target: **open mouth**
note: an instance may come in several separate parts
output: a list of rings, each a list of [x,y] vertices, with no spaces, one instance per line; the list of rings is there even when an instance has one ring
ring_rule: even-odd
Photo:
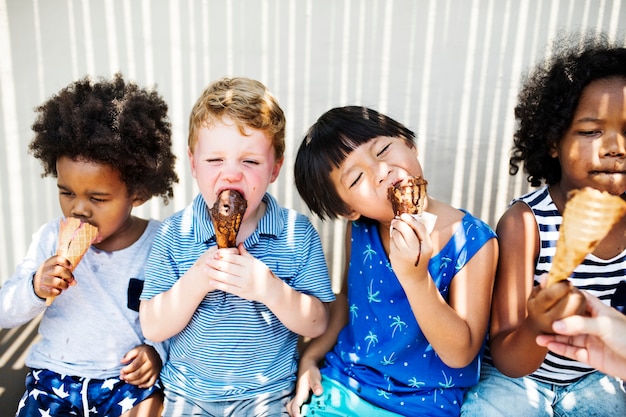
[[[246,197],[244,193],[241,189],[232,187],[223,187],[225,188],[221,188],[217,191],[216,195],[219,199],[220,194],[224,191],[227,190],[232,190],[237,192],[245,199]]]

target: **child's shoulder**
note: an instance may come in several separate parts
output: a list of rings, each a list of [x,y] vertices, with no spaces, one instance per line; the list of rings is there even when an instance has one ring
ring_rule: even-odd
[[[437,221],[434,229],[439,231],[444,240],[461,230],[479,229],[483,232],[477,232],[485,235],[486,238],[495,237],[495,233],[491,227],[484,221],[466,210],[456,208],[446,203],[438,202],[431,212],[437,216]]]
[[[33,233],[32,238],[33,242],[37,242],[40,246],[45,247],[52,248],[50,249],[55,250],[58,239],[58,236],[60,228],[60,224],[62,217],[59,216],[39,226],[39,228]]]
[[[263,202],[267,205],[266,212],[266,216],[277,218],[281,218],[285,220],[290,222],[301,223],[305,224],[310,223],[309,217],[303,213],[293,208],[288,207],[281,204],[278,199],[268,192],[266,192],[263,198]]]
[[[511,229],[515,230],[517,228],[524,227],[529,224],[535,228],[535,221],[528,221],[535,218],[535,212],[542,216],[551,216],[558,215],[558,211],[551,197],[548,187],[543,187],[534,190],[513,199],[498,221],[498,229],[507,226]]]
[[[181,223],[190,224],[190,222],[194,216],[207,216],[209,211],[201,194],[197,194],[194,198],[188,205],[170,214],[163,219],[161,224],[170,226],[173,224],[177,225]]]
[[[437,222],[435,226],[435,229],[448,227],[453,224],[460,222],[466,214],[465,212],[448,204],[438,200],[433,199],[429,199],[429,205],[427,211],[436,216],[437,216]]]
[[[157,219],[152,218],[148,218],[147,221],[146,230],[145,228],[144,235],[148,238],[150,239],[154,237],[162,223],[162,221]]]
[[[266,232],[277,235],[281,235],[286,231],[302,236],[317,232],[314,227],[308,216],[301,212],[293,208],[282,206],[276,198],[267,193],[263,200],[267,205],[266,211],[263,217],[260,221],[257,227],[261,233]]]

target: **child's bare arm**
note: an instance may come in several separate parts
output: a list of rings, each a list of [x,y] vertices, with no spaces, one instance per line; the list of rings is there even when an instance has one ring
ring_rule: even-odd
[[[349,255],[345,260],[345,269],[342,284],[341,292],[336,295],[336,299],[330,305],[328,329],[322,335],[310,341],[301,356],[298,368],[298,374],[295,395],[289,403],[287,407],[289,413],[291,417],[300,417],[300,408],[309,397],[311,391],[316,395],[321,395],[323,391],[321,384],[321,375],[319,369],[319,365],[325,356],[334,346],[337,340],[339,334],[348,322],[349,311],[347,295],[348,291],[347,280],[347,274],[349,263]],[[346,254],[350,254],[351,226],[348,222],[346,237]]]
[[[278,281],[276,286],[278,291],[274,293],[264,302],[268,307],[285,326],[294,332],[302,336],[315,338],[321,335],[326,331],[329,320],[329,314],[328,303],[324,303],[316,297],[299,292],[292,288],[283,281],[274,276],[274,279]]]
[[[394,269],[404,289],[415,316],[424,334],[443,362],[449,366],[458,368],[468,365],[477,355],[484,341],[489,318],[489,309],[498,254],[498,245],[496,239],[490,239],[455,276],[450,287],[449,304],[443,297],[428,272],[428,261],[432,254],[432,244],[424,227],[413,219],[402,217],[400,224],[391,223],[399,229],[393,233],[401,233],[403,237],[402,241],[414,248],[406,252],[413,254],[421,246],[422,253],[418,265],[414,266],[412,258],[403,259],[394,254],[399,248],[392,243],[390,257]],[[415,243],[411,231],[415,229]],[[422,243],[417,242],[418,236]]]
[[[536,222],[529,208],[524,203],[515,203],[503,216],[497,227],[501,254],[495,282],[490,335],[491,353],[495,364],[501,372],[512,377],[520,377],[535,371],[543,361],[547,352],[545,347],[537,345],[536,336],[545,332],[551,332],[551,323],[561,317],[573,314],[577,310],[576,299],[581,300],[582,295],[565,282],[543,290],[533,285],[535,264],[539,249],[539,239]]]
[[[208,277],[205,265],[205,260],[213,256],[217,249],[215,246],[208,249],[195,263],[169,290],[155,296],[149,300],[142,300],[140,304],[140,320],[143,333],[147,339],[157,342],[161,342],[180,332],[188,324],[197,308],[207,293],[213,290]]]

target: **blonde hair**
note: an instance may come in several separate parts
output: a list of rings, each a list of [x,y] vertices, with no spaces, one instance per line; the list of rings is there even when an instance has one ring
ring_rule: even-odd
[[[252,128],[262,131],[268,135],[272,142],[277,159],[282,159],[285,149],[285,126],[286,122],[284,113],[275,97],[261,82],[243,77],[228,78],[224,77],[213,82],[205,89],[192,108],[189,123],[188,147],[192,153],[196,143],[199,129],[210,125],[227,117],[231,119],[244,135],[246,127]]]

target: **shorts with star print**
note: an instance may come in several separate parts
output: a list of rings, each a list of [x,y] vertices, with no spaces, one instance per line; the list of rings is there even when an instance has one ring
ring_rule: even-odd
[[[149,388],[140,388],[117,378],[99,379],[92,379],[58,374],[48,370],[34,369],[26,376],[26,391],[19,403],[16,417],[26,417],[39,416],[43,417],[58,416],[120,416],[145,399],[161,390],[160,385],[156,384]]]

